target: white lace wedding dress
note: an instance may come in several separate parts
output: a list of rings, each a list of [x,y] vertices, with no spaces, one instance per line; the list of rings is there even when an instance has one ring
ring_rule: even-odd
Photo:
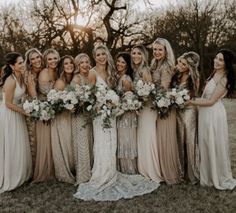
[[[151,192],[159,187],[159,183],[150,180],[140,175],[127,175],[119,173],[116,169],[116,160],[117,138],[116,121],[115,119],[111,121],[112,128],[106,129],[102,129],[102,122],[103,122],[101,117],[97,117],[93,122],[94,138],[94,163],[92,171],[92,176],[89,182],[80,184],[77,191],[73,197],[84,200],[107,201],[114,201],[123,198],[131,198],[135,196],[146,194]],[[106,82],[96,73],[97,77],[96,85],[103,84],[107,86]]]

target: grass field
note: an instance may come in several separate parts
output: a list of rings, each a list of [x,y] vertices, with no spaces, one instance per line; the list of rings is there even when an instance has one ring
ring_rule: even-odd
[[[174,213],[192,212],[205,213],[236,213],[236,188],[232,191],[219,191],[213,188],[206,187],[202,187],[198,185],[190,185],[184,184],[168,186],[163,183],[157,190],[150,194],[128,200],[122,200],[115,202],[86,202],[74,199],[72,196],[76,189],[73,185],[52,181],[54,182],[40,183],[38,184],[28,183],[19,188],[14,191],[5,193],[0,195],[0,213],[11,212],[33,212],[37,213],[52,212],[106,212],[108,213],[113,212],[143,212]],[[224,100],[227,111],[228,117],[231,159],[231,164],[234,178],[236,175],[236,100]]]

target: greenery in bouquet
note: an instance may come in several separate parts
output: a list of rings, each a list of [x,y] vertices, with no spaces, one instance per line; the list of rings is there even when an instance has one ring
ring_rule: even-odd
[[[118,115],[121,115],[126,112],[130,111],[134,111],[138,112],[142,107],[142,103],[139,99],[139,98],[135,93],[131,91],[126,91],[128,92],[125,92],[122,96],[120,100],[119,106],[119,110]]]
[[[115,118],[117,116],[119,108],[119,97],[114,90],[112,90],[107,87],[103,85],[100,85],[95,87],[95,93],[96,100],[93,105],[90,105],[88,110],[91,114],[92,118],[94,119],[99,116],[102,118],[103,122],[103,128],[111,128],[111,119]]]

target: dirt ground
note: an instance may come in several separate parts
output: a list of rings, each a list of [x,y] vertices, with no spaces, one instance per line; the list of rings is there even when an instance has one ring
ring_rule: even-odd
[[[37,184],[29,183],[25,184],[21,187],[11,192],[7,192],[0,195],[0,213],[11,212],[33,212],[37,213],[52,212],[106,212],[108,213],[113,212],[143,212],[174,213],[192,212],[201,213],[236,213],[236,188],[232,191],[220,191],[213,188],[206,187],[202,187],[199,185],[190,185],[184,184],[168,186],[163,184],[155,191],[153,193],[127,200],[122,200],[115,202],[86,202],[74,199],[72,196],[76,189],[73,185],[52,181],[54,182],[41,183]],[[224,100],[227,111],[228,117],[231,159],[231,164],[234,178],[236,175],[236,100]]]

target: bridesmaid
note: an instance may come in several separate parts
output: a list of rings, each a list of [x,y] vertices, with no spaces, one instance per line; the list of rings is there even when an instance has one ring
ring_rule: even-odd
[[[76,168],[76,185],[81,183],[86,182],[90,179],[91,175],[92,158],[93,154],[92,151],[93,145],[92,122],[87,121],[89,120],[88,114],[80,112],[79,115],[73,116],[72,121],[72,139],[74,148],[74,152]],[[77,69],[77,73],[75,74],[71,83],[73,85],[86,85],[84,84],[93,85],[96,83],[96,75],[90,70],[91,68],[90,59],[88,55],[84,53],[82,53],[75,57],[75,64]]]
[[[157,138],[156,133],[156,121],[157,113],[151,109],[152,105],[148,101],[140,112],[138,116],[137,140],[138,152],[138,169],[139,173],[146,177],[150,178],[158,183],[161,182],[160,165],[159,165],[157,144],[156,143]],[[140,45],[132,47],[131,54],[131,61],[134,72],[134,82],[139,81],[137,80],[141,79],[146,82],[152,82],[151,74],[149,70],[148,63],[148,55],[147,51],[144,46]]]
[[[40,51],[35,48],[32,48],[27,51],[25,55],[25,66],[26,70],[24,74],[26,86],[27,86],[28,94],[29,98],[33,98],[37,96],[37,94],[38,76],[42,69],[43,65],[43,57]],[[36,122],[31,120],[30,117],[26,117],[26,121],[29,137],[32,159],[33,169],[34,169],[36,154]]]
[[[176,123],[176,111],[172,110],[169,115],[166,119],[160,119],[160,117],[157,117],[157,139],[158,161],[160,164],[161,176],[164,181],[168,184],[173,184],[181,182],[182,177],[181,170],[181,166],[179,157],[177,140]],[[165,89],[169,89],[171,81],[173,75],[173,71],[175,60],[172,48],[167,40],[162,38],[158,38],[154,41],[153,48],[153,55],[154,57],[151,64],[151,71],[153,80],[157,87],[161,87]]]
[[[36,159],[33,180],[35,182],[40,182],[48,180],[54,178],[54,169],[52,153],[51,140],[51,124],[44,124],[41,120],[36,123],[36,130],[37,128],[36,137],[37,144]],[[46,66],[40,73],[38,79],[38,92],[37,96],[39,100],[47,100],[47,93],[52,89],[57,78],[57,65],[60,58],[59,54],[56,50],[52,49],[47,49],[43,54],[44,61]]]
[[[233,94],[235,83],[235,77],[233,65],[234,55],[230,50],[223,49],[217,53],[214,59],[214,71],[208,80],[201,98],[197,98],[196,100],[190,100],[189,105],[199,106],[198,126],[199,130],[198,135],[199,139],[200,159],[200,184],[204,186],[213,186],[217,189],[222,190],[230,189],[231,191],[236,185],[236,180],[232,176],[229,153],[227,118],[225,108],[222,102],[222,98],[226,95],[228,98]]]
[[[75,178],[72,173],[74,169],[74,159],[73,152],[71,124],[71,112],[67,111],[63,111],[61,114],[57,115],[52,124],[51,129],[52,151],[53,159],[55,170],[55,176],[59,181],[73,184],[75,182]],[[55,83],[54,88],[57,90],[64,90],[70,83],[73,77],[74,72],[75,68],[74,60],[72,56],[66,55],[61,58],[58,67],[58,75],[59,77]]]
[[[126,113],[117,118],[117,136],[118,142],[117,146],[118,164],[119,169],[122,173],[129,174],[138,174],[137,163],[137,117],[136,112],[126,112]],[[131,66],[131,59],[130,54],[124,52],[118,54],[116,58],[116,66],[118,81],[117,92],[121,95],[128,91],[133,91],[133,70]]]
[[[22,56],[19,53],[14,52],[6,54],[5,58],[7,63],[3,70],[3,75],[1,79],[0,87],[3,87],[3,102],[0,106],[0,193],[12,190],[21,185],[30,178],[32,173],[31,169],[32,163],[30,148],[26,124],[24,115],[26,115],[24,111],[20,106],[22,97],[25,93],[26,89],[23,79],[24,65]]]
[[[199,162],[199,154],[197,136],[197,108],[193,106],[186,106],[183,111],[177,111],[177,133],[182,172],[185,178],[193,184],[197,183],[199,179],[199,170],[198,166]],[[198,54],[194,52],[187,52],[182,55],[178,58],[177,71],[172,79],[171,86],[183,89],[187,89],[190,93],[190,97],[195,97],[198,95],[199,85],[199,76],[198,67],[200,58]]]

